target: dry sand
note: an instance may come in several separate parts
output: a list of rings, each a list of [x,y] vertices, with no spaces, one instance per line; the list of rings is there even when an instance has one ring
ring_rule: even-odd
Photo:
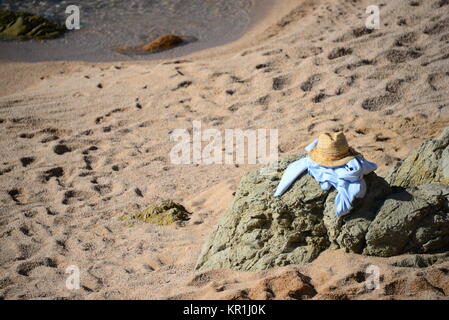
[[[169,140],[169,131],[178,128],[191,128],[193,120],[201,120],[204,128],[228,129],[278,128],[281,155],[302,152],[302,148],[322,131],[344,129],[351,144],[379,166],[380,175],[424,140],[438,136],[442,128],[449,124],[449,2],[440,0],[424,1],[385,1],[381,8],[381,28],[371,33],[364,32],[365,9],[373,1],[305,1],[283,0],[278,3],[238,41],[221,47],[205,50],[177,60],[110,63],[55,62],[31,64],[1,62],[0,70],[0,297],[7,299],[76,298],[84,299],[251,298],[270,298],[273,291],[277,298],[290,298],[293,294],[286,287],[293,285],[299,288],[292,297],[337,298],[445,298],[448,294],[448,263],[421,270],[391,266],[395,259],[368,258],[336,251],[326,252],[308,266],[293,266],[253,273],[224,270],[195,273],[194,268],[201,246],[230,202],[240,177],[254,165],[172,165],[168,155],[174,143]],[[139,223],[133,225],[117,220],[124,213],[145,207],[163,199],[172,199],[184,204],[193,214],[188,224],[164,227]],[[380,290],[366,291],[361,275],[371,262],[381,267],[385,279]],[[81,290],[67,290],[65,268],[75,264],[81,271]],[[189,86],[177,88],[184,81],[192,82]]]

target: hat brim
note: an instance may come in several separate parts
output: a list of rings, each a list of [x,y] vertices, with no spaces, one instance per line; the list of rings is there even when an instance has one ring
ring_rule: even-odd
[[[354,149],[353,148],[349,148],[349,153],[345,156],[343,158],[331,160],[325,160],[315,147],[311,152],[308,153],[310,159],[316,163],[321,166],[330,167],[337,167],[345,165],[347,163],[357,157],[363,157],[361,154]]]

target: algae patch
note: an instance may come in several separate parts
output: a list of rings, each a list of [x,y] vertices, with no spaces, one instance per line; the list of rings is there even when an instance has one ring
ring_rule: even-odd
[[[40,40],[56,38],[62,34],[65,30],[63,26],[55,22],[53,22],[42,17],[23,12],[15,12],[4,10],[0,10],[0,40],[27,40],[31,39]]]
[[[125,220],[130,221],[139,220],[148,223],[162,225],[168,225],[173,223],[177,221],[185,221],[189,220],[190,213],[182,205],[172,201],[164,201],[159,204],[150,206],[144,210],[128,214],[123,215],[119,220]]]

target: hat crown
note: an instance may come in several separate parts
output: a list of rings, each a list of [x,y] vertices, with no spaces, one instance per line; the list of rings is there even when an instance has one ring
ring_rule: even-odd
[[[352,148],[350,148],[343,132],[327,132],[329,133],[324,133],[319,136],[318,141],[315,147],[308,154],[311,160],[319,165],[329,167],[337,167],[343,165],[347,163],[351,160],[359,156],[361,157],[362,155]]]
[[[347,154],[349,150],[349,146],[347,140],[345,136],[342,132],[328,132],[320,135],[318,141],[316,148],[322,153],[333,155],[337,156]]]

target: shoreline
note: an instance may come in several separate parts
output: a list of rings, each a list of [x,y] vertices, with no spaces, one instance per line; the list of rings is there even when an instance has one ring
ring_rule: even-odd
[[[8,41],[0,42],[0,46],[3,46],[3,52],[0,56],[0,63],[13,63],[54,62],[58,61],[63,62],[109,63],[129,62],[140,61],[155,61],[182,58],[203,51],[226,46],[237,41],[246,35],[248,31],[258,24],[268,15],[270,10],[275,4],[275,0],[247,0],[252,2],[248,14],[248,24],[241,31],[236,34],[232,34],[222,33],[223,38],[207,39],[201,39],[172,49],[157,53],[141,54],[127,54],[114,52],[113,47],[101,49],[102,54],[99,58],[95,52],[84,54],[86,43],[81,44],[86,41],[94,41],[86,39],[93,36],[98,37],[95,32],[90,31],[90,29],[83,29],[73,32],[68,32],[61,38],[44,41],[28,40],[30,41]],[[62,50],[61,54],[71,56],[72,54],[73,58],[58,58],[53,54],[54,50]],[[32,57],[25,54],[14,55],[13,51],[35,51]],[[62,47],[71,46],[71,53]],[[143,44],[135,42],[136,43],[128,43],[129,46]],[[75,54],[72,53],[80,50],[81,53]],[[100,38],[95,42],[102,42]],[[122,45],[125,46],[126,40]],[[5,58],[1,58],[4,54]],[[186,34],[183,36],[190,36]]]
[[[43,61],[33,62],[0,60],[0,76],[0,88],[4,88],[0,93],[0,97],[22,90],[37,83],[41,82],[40,78],[43,76],[47,77],[56,76],[62,73],[66,74],[77,69],[92,66],[98,66],[101,68],[105,68],[116,65],[120,66],[143,65],[155,65],[179,58],[165,58],[142,60],[127,60],[100,62],[93,62],[77,60],[57,61]],[[239,38],[221,45],[202,49],[185,55],[178,59],[211,59],[223,57],[244,48],[253,46],[257,42],[257,38],[265,30],[275,23],[278,18],[283,16],[298,5],[298,1],[294,0],[286,0],[282,2],[282,6],[277,5],[276,10],[272,10],[276,3],[276,0],[256,0],[259,5],[252,12],[251,23]],[[20,77],[20,73],[42,74],[40,77]],[[18,82],[17,77],[21,78]]]
[[[166,62],[170,60],[176,60],[176,58],[159,58],[161,59],[137,60],[126,60],[110,62],[103,62],[73,61],[44,61],[36,62],[8,61],[0,60],[0,88],[4,88],[0,93],[0,97],[22,90],[37,83],[41,82],[40,78],[43,76],[47,77],[56,76],[62,73],[66,74],[76,69],[91,66],[98,66],[102,68],[115,65],[123,66],[140,65],[155,65]],[[230,55],[239,50],[253,46],[258,42],[258,38],[262,33],[276,22],[278,18],[282,17],[299,5],[298,0],[284,0],[281,5],[277,5],[275,10],[272,8],[276,5],[276,0],[255,0],[261,4],[257,10],[253,11],[252,22],[239,38],[225,44],[196,51],[182,57],[182,59],[214,59]],[[28,74],[42,74],[38,77],[20,77],[21,73]],[[19,77],[21,81],[16,81]],[[301,3],[307,2],[302,0]]]

